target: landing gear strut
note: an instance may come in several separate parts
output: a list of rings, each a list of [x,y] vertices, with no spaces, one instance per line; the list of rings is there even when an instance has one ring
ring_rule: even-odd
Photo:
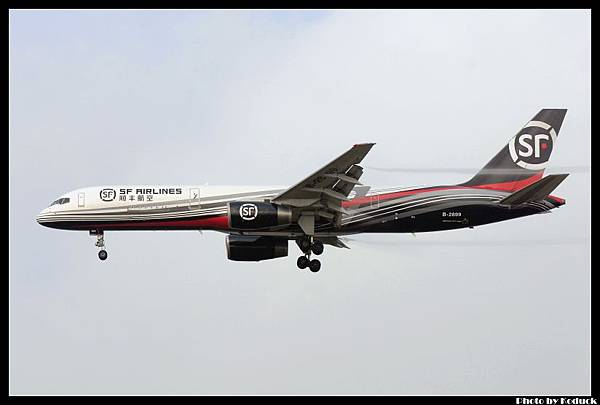
[[[297,243],[302,251],[302,252],[307,253],[311,248],[311,244],[312,246],[311,240],[308,238],[302,238],[297,241]]]
[[[317,259],[310,260],[311,253],[318,255],[323,254],[324,247],[322,242],[317,240],[313,240],[311,236],[311,238],[303,238],[296,241],[301,250],[303,251],[304,255],[299,257],[297,260],[297,265],[299,269],[304,269],[308,267],[311,272],[318,272],[321,267],[321,262]]]
[[[102,250],[98,251],[98,255],[99,259],[103,261],[107,259],[108,255],[107,251],[103,248],[105,247],[104,240],[104,235],[103,231],[90,231],[90,235],[96,235],[97,239],[95,245]]]

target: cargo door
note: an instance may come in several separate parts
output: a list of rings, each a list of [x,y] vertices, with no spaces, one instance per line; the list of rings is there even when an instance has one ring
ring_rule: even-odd
[[[200,204],[200,193],[199,188],[190,188],[189,191],[189,207],[192,208],[199,208]]]
[[[371,208],[375,209],[378,208],[379,208],[379,195],[375,195],[371,197]]]

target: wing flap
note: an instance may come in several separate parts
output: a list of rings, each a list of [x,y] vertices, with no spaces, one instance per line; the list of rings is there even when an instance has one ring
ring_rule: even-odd
[[[350,247],[345,244],[339,237],[333,236],[335,237],[319,237],[318,240],[325,244],[340,248],[350,249]]]
[[[350,183],[354,185],[358,184],[359,185],[361,184],[358,180],[354,178],[344,174],[327,174],[324,176],[335,178],[342,181]]]
[[[354,187],[362,184],[357,181],[362,176],[363,170],[362,166],[356,165],[351,166],[345,174],[341,176],[339,180],[334,187],[334,191],[338,192],[346,196],[348,196]]]
[[[352,191],[354,191],[354,194],[352,198],[361,198],[367,195],[371,187],[369,186],[355,186]]]
[[[321,194],[321,193],[332,198],[336,200],[344,201],[348,200],[347,196],[341,193],[329,188],[304,188],[303,191],[311,192],[315,192]]]

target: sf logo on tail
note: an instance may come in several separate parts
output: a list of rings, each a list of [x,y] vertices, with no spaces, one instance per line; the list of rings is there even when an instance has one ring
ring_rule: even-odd
[[[520,167],[531,170],[540,170],[545,168],[551,153],[557,135],[555,130],[551,126],[544,122],[540,121],[530,121],[522,130],[522,131],[510,140],[509,145],[509,149],[512,160]],[[534,128],[534,130],[526,131],[529,128]],[[528,132],[533,132],[533,134],[527,133]]]
[[[519,156],[524,157],[531,157],[535,150],[535,158],[540,158],[540,148],[547,149],[549,143],[542,143],[542,141],[548,141],[550,138],[550,136],[546,134],[539,134],[535,135],[525,134],[521,134],[519,138],[519,144],[526,149],[519,148],[518,151]],[[532,147],[530,143],[533,138],[534,147]]]

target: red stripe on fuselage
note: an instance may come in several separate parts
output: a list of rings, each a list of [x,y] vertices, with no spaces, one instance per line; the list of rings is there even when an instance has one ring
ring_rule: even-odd
[[[227,215],[198,219],[189,219],[162,221],[150,221],[146,220],[138,221],[117,222],[107,223],[96,223],[90,222],[81,228],[101,229],[122,228],[137,229],[158,228],[162,227],[169,228],[179,227],[184,228],[196,227],[199,229],[212,229],[225,230],[229,229],[229,225]]]
[[[474,186],[470,186],[473,188],[484,189],[498,190],[512,192],[517,191],[529,185],[534,183],[542,178],[543,173],[539,173],[523,180],[510,182],[498,183],[487,184]]]
[[[513,192],[525,187],[541,179],[543,173],[540,173],[523,180],[510,182],[498,183],[493,183],[468,187],[464,186],[442,186],[419,189],[409,190],[376,195],[354,199],[346,202],[342,202],[342,208],[365,204],[370,204],[375,201],[383,201],[396,198],[423,193],[427,192],[457,189],[486,189],[498,191],[504,191]]]
[[[375,195],[367,197],[363,197],[350,200],[351,201],[342,202],[342,207],[347,207],[364,204],[369,204],[375,201],[380,201],[406,196],[433,191],[437,191],[455,189],[467,189],[470,187],[456,186],[440,186],[438,187],[434,187],[395,192],[384,194]]]

